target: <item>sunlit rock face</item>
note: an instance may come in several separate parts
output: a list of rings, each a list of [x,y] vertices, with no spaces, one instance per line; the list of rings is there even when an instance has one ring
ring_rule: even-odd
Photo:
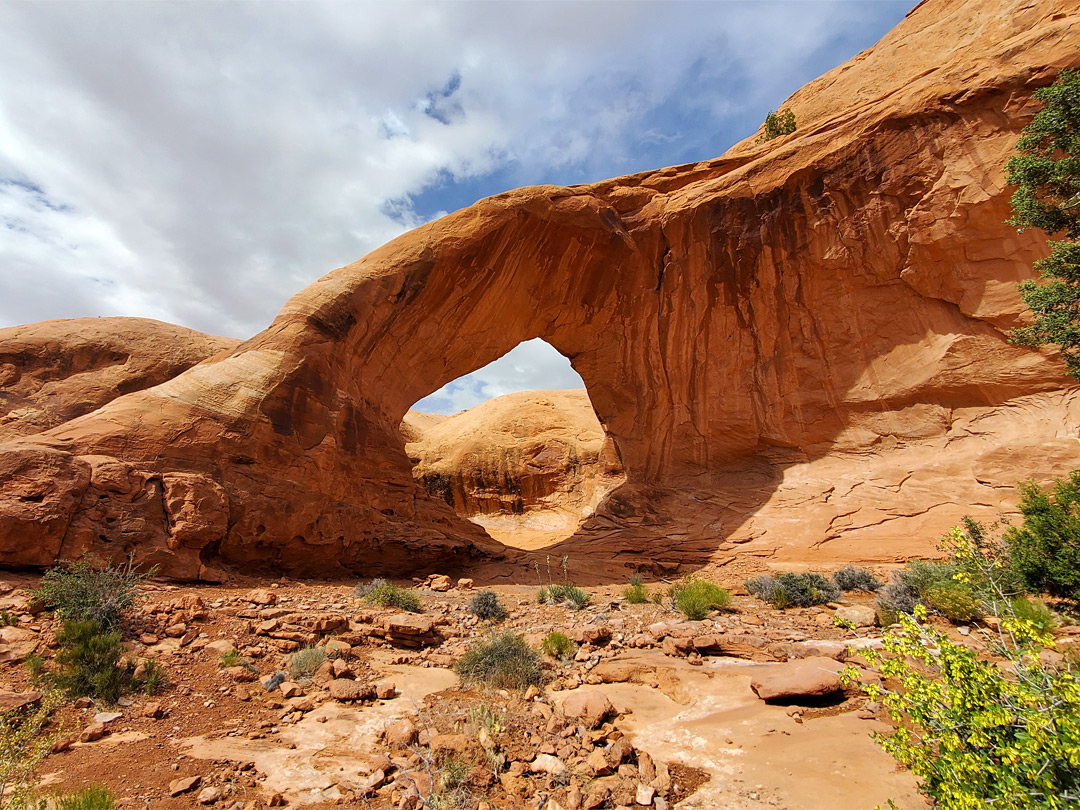
[[[612,440],[606,437],[584,390],[556,390],[510,394],[496,398],[448,418],[409,411],[403,423],[407,453],[414,464],[413,475],[430,495],[444,499],[459,515],[483,526],[496,539],[517,547],[538,547],[572,536],[584,519],[592,515],[608,493],[625,480]]]
[[[932,527],[1009,502],[1015,478],[1059,472],[1077,463],[1078,407],[1057,358],[1008,345],[1005,334],[1022,312],[1014,287],[1046,249],[1041,235],[1010,229],[1002,166],[1034,108],[1029,95],[1079,58],[1070,35],[1080,21],[1072,1],[1008,2],[938,0],[921,4],[877,45],[803,88],[783,105],[796,113],[798,131],[763,144],[748,138],[718,159],[575,187],[533,186],[493,197],[410,232],[297,293],[265,332],[158,385],[125,394],[56,427],[0,445],[0,562],[40,566],[87,551],[113,557],[132,549],[174,577],[212,576],[221,564],[305,574],[401,573],[482,562],[506,550],[414,481],[399,426],[411,403],[538,336],[571,359],[627,477],[567,544],[580,551],[717,560],[744,548],[761,555],[867,554],[933,545]]]

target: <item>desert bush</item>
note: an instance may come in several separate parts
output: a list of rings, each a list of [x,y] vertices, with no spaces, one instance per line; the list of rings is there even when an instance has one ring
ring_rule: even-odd
[[[480,685],[498,688],[524,688],[530,685],[538,685],[541,681],[540,659],[538,653],[527,645],[522,635],[507,631],[476,643],[469,648],[455,666],[455,671],[466,685]]]
[[[639,574],[635,574],[630,577],[628,586],[623,590],[623,597],[626,602],[630,604],[643,604],[649,601],[649,593]]]
[[[17,624],[17,617],[10,613],[8,610],[0,610],[0,627],[12,626]]]
[[[1039,633],[1046,633],[1059,623],[1053,612],[1041,601],[1026,597],[1017,597],[1011,601],[1012,612],[1018,620],[1029,622]]]
[[[576,646],[570,637],[558,631],[550,631],[541,642],[541,651],[550,657],[560,659],[567,659],[574,653]]]
[[[763,134],[757,139],[761,142],[765,142],[781,136],[793,133],[797,130],[795,115],[792,110],[774,111],[768,113],[765,120]]]
[[[124,613],[136,604],[139,597],[138,584],[155,572],[156,568],[140,573],[135,569],[133,556],[126,563],[116,566],[106,563],[96,568],[84,559],[53,568],[45,572],[34,594],[47,608],[53,610],[63,620],[96,621],[104,632],[120,629]]]
[[[308,678],[326,661],[327,657],[324,649],[314,646],[307,646],[296,652],[289,661],[289,674],[295,678]]]
[[[927,605],[926,595],[929,590],[938,586],[949,586],[956,583],[957,568],[955,564],[943,562],[914,560],[907,563],[905,568],[893,572],[892,581],[877,591],[877,609],[879,622],[884,626],[896,623],[900,614],[911,615],[918,604]],[[947,595],[943,597],[947,602]]]
[[[154,696],[161,693],[169,684],[167,672],[157,661],[149,660],[143,666],[143,673],[141,677],[133,681],[137,688],[148,696]]]
[[[1032,481],[1022,484],[1019,508],[1023,516],[1023,526],[1009,528],[1003,537],[1008,546],[1012,566],[1029,590],[1036,593],[1044,593],[1080,603],[1080,470],[1073,470],[1067,479],[1055,481],[1051,492],[1047,492]]]
[[[586,591],[570,583],[553,583],[541,588],[538,594],[538,601],[542,604],[562,605],[579,611],[589,604],[591,598]]]
[[[31,682],[35,685],[41,684],[46,673],[46,665],[45,660],[40,653],[35,652],[26,658],[24,663],[31,677]]]
[[[246,660],[237,650],[231,649],[221,655],[219,663],[220,667],[225,668],[229,668],[237,666],[243,666]]]
[[[983,613],[982,609],[971,588],[965,583],[957,581],[936,583],[928,587],[922,595],[923,600],[928,607],[951,621],[958,623],[971,621],[980,617]]]
[[[443,758],[438,768],[434,787],[429,800],[430,810],[466,810],[473,805],[473,798],[467,779],[471,764],[463,756],[451,755]]]
[[[818,573],[809,573],[799,574],[788,572],[776,577],[763,575],[746,581],[745,586],[751,594],[779,609],[785,609],[789,607],[805,607],[822,604],[839,599],[842,593],[828,578]]]
[[[383,579],[376,579],[366,584],[358,584],[353,593],[367,603],[386,608],[391,608],[408,612],[421,612],[421,604],[419,596],[415,593],[409,590],[388,582]]]
[[[726,609],[731,603],[731,594],[711,581],[693,577],[688,577],[669,587],[669,595],[676,608],[689,619],[697,621],[705,618],[712,609]]]
[[[99,784],[91,784],[75,792],[59,794],[52,799],[51,806],[56,810],[113,810],[117,807],[115,796],[106,786]]]
[[[115,703],[131,684],[134,666],[130,660],[121,664],[122,645],[120,631],[105,631],[99,623],[93,620],[79,621],[66,621],[56,638],[59,649],[55,659],[59,668],[52,676],[56,686],[71,697],[87,696],[97,698],[109,703]]]
[[[857,568],[851,564],[833,573],[832,582],[842,591],[860,591],[872,593],[882,588],[882,584],[869,570]]]
[[[61,694],[54,690],[48,690],[36,705],[0,712],[0,809],[36,807],[34,774],[38,766],[49,752],[59,735],[59,730],[45,734],[45,729],[51,715],[61,703]]]
[[[480,619],[496,622],[501,622],[506,618],[507,612],[495,593],[489,590],[483,590],[474,595],[470,603],[470,611]]]

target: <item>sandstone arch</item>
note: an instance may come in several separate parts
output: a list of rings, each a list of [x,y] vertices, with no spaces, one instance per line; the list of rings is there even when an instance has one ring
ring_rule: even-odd
[[[620,542],[629,549],[643,523],[660,523],[672,547],[688,535],[672,528],[673,514],[644,504],[673,491],[691,492],[728,518],[694,516],[698,553],[714,550],[770,497],[789,465],[877,446],[951,436],[960,414],[1040,411],[1045,417],[1020,452],[1034,459],[1074,459],[1077,406],[1054,358],[1010,347],[1003,337],[1021,310],[1012,287],[1045,248],[1035,234],[1018,235],[1005,225],[1007,202],[1000,168],[1028,111],[1030,91],[1077,57],[1065,34],[1079,20],[1067,0],[1047,0],[1003,13],[998,4],[925,2],[874,48],[801,90],[789,102],[801,125],[795,134],[765,145],[746,140],[720,159],[576,187],[535,186],[491,198],[418,229],[316,282],[290,299],[267,331],[155,388],[128,394],[58,428],[0,446],[0,546],[5,564],[39,565],[92,548],[112,554],[132,546],[177,577],[210,576],[217,562],[311,574],[400,572],[500,555],[503,549],[414,486],[397,426],[409,405],[447,382],[484,365],[527,338],[542,337],[571,359],[623,461],[628,480],[590,531],[632,528]],[[723,491],[733,470],[759,476],[737,504]]]

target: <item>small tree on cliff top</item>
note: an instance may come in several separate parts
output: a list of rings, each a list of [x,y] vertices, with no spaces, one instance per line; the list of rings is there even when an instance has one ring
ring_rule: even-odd
[[[1008,182],[1017,188],[1011,200],[1014,216],[1007,221],[1019,228],[1036,227],[1050,234],[1064,233],[1067,240],[1080,239],[1080,71],[1064,69],[1053,84],[1035,92],[1034,96],[1046,105],[1024,130],[1016,148],[1019,154],[1009,159],[1006,168]],[[1037,262],[1034,267],[1045,281],[1041,284],[1028,280],[1019,285],[1023,301],[1036,317],[1031,326],[1013,330],[1009,340],[1015,344],[1035,347],[1050,344],[1059,345],[1069,374],[1080,381],[1080,244],[1075,241],[1052,241],[1050,256]]]

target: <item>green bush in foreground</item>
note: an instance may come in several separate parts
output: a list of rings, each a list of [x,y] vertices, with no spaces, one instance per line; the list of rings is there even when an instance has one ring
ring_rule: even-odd
[[[77,620],[97,622],[104,631],[118,630],[121,626],[123,614],[137,603],[139,583],[154,573],[156,569],[140,573],[135,568],[132,556],[126,563],[118,566],[106,564],[96,568],[84,559],[53,568],[45,572],[34,594],[48,609],[54,610],[63,621]]]
[[[1053,647],[1053,638],[1013,607],[1019,603],[1011,593],[1009,566],[1000,543],[990,542],[981,528],[965,520],[965,528],[954,527],[942,545],[950,550],[956,584],[968,585],[986,610],[997,616],[1001,629],[988,655],[960,645],[926,624],[928,610],[922,603],[898,617],[900,629],[884,633],[883,651],[865,650],[862,654],[884,681],[863,687],[873,700],[881,701],[894,726],[891,732],[874,735],[881,747],[920,778],[920,789],[941,810],[974,810],[989,807],[1011,810],[1064,810],[1080,803],[1080,685],[1073,665],[1058,666],[1040,659],[1040,650]],[[848,683],[855,683],[857,671],[851,667],[844,673]]]
[[[1080,605],[1080,470],[1073,470],[1066,479],[1055,481],[1051,492],[1047,492],[1032,481],[1020,485],[1021,497],[1019,508],[1023,516],[1023,526],[1009,528],[1003,537],[1008,546],[1012,566],[1030,591],[1061,597]]]
[[[694,621],[702,621],[713,609],[725,609],[730,606],[732,599],[729,592],[710,581],[694,577],[688,577],[669,588],[669,594],[676,608],[687,618]]]
[[[567,635],[557,631],[550,631],[541,643],[541,651],[550,657],[560,659],[567,659],[574,653],[576,645]]]
[[[1041,601],[1026,597],[1019,597],[1011,600],[1011,608],[1017,619],[1031,624],[1039,633],[1045,633],[1049,631],[1059,623],[1053,612]]]
[[[130,660],[121,665],[122,645],[120,631],[106,632],[96,620],[84,621],[70,621],[65,623],[56,638],[60,650],[55,659],[60,669],[52,676],[56,686],[71,697],[87,696],[97,698],[109,703],[115,703],[130,687],[135,666]]]
[[[467,686],[479,685],[500,688],[522,689],[530,685],[540,685],[542,677],[539,654],[527,645],[522,635],[508,631],[471,645],[454,667],[458,675]]]
[[[944,634],[923,624],[927,613],[920,605],[913,616],[900,615],[901,630],[884,634],[884,655],[868,649],[863,654],[882,676],[899,685],[894,691],[872,684],[865,687],[872,700],[880,700],[895,726],[893,731],[875,736],[882,748],[919,777],[922,790],[940,810],[974,810],[990,807],[1014,810],[1074,808],[1080,799],[1080,687],[1072,669],[1042,665],[1036,651],[1050,639],[1015,617],[1003,618],[1004,640],[1000,653],[1010,661],[1015,678],[970,649],[953,643]],[[857,673],[848,671],[847,680],[854,684]]]
[[[421,604],[419,596],[415,593],[409,590],[388,582],[383,579],[376,579],[367,584],[358,584],[355,589],[355,595],[367,603],[382,607],[417,613],[421,612]]]
[[[51,715],[61,703],[61,694],[54,690],[46,692],[38,705],[0,712],[0,808],[14,808],[35,807],[35,771],[59,736],[59,730],[47,735],[44,731]]]

